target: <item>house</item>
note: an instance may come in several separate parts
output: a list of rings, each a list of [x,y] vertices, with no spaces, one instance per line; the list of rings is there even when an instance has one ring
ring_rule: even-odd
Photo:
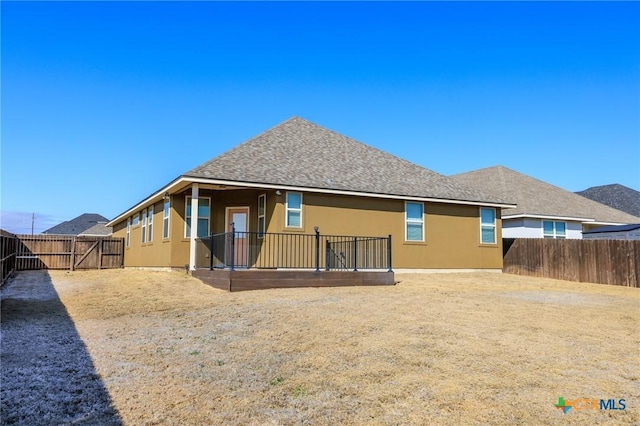
[[[640,223],[626,225],[610,226],[599,227],[583,233],[583,239],[610,239],[633,240],[640,240]]]
[[[198,261],[197,247],[208,235],[228,232],[234,223],[236,232],[257,232],[255,244],[263,244],[263,234],[287,237],[313,235],[316,228],[324,235],[392,237],[393,269],[502,269],[501,210],[515,206],[504,197],[486,194],[474,188],[297,117],[294,117],[179,176],[110,221],[115,236],[125,238],[125,267],[147,267],[196,268]]]
[[[112,230],[107,226],[108,219],[101,215],[90,213],[85,213],[75,218],[61,223],[42,232],[42,234],[57,235],[69,235],[102,236],[106,236],[111,235]]]
[[[581,239],[583,233],[599,226],[628,224],[640,222],[640,218],[602,204],[502,166],[495,166],[450,176],[462,184],[473,184],[485,192],[504,197],[511,196],[517,203],[517,208],[502,213],[503,238],[566,238]]]
[[[612,184],[608,185],[596,186],[575,193],[592,200],[622,211],[640,218],[640,192],[628,187],[618,184]]]

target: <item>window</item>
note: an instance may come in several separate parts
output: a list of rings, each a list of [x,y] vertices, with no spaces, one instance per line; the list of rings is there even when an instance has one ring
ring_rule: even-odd
[[[129,247],[130,245],[130,241],[131,223],[131,218],[127,218],[126,233],[126,246]]]
[[[145,243],[146,239],[146,231],[147,215],[147,211],[146,209],[142,211],[142,216],[141,235],[141,239],[142,243]]]
[[[423,203],[405,202],[405,241],[424,241],[424,208]]]
[[[163,216],[163,239],[168,239],[169,237],[169,222],[170,204],[170,200],[168,199],[164,201]]]
[[[209,235],[210,200],[210,198],[204,197],[198,197],[197,228],[197,237],[205,237]],[[185,230],[185,237],[189,239],[191,231],[191,218],[192,214],[191,207],[191,197],[187,195],[186,199]]]
[[[286,199],[286,227],[302,228],[302,194],[295,192],[287,192]]]
[[[139,213],[136,213],[132,218],[132,226],[135,227],[139,225]]]
[[[481,244],[496,244],[496,210],[493,208],[480,208],[480,215],[481,237]]]
[[[148,208],[147,223],[147,229],[148,235],[147,240],[148,242],[152,242],[153,236],[153,220],[154,208],[155,207],[151,206]]]
[[[566,239],[566,223],[558,221],[543,221],[543,237],[545,238]]]
[[[258,197],[258,206],[257,210],[258,218],[258,238],[263,238],[265,232],[266,226],[265,218],[266,204],[266,194],[263,194]]]

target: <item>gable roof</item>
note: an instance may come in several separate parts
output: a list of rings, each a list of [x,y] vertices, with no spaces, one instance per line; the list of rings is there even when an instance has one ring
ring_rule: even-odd
[[[640,217],[640,192],[628,187],[618,184],[612,184],[608,185],[596,186],[575,193],[592,200],[604,204],[632,215]]]
[[[640,218],[583,197],[558,187],[502,166],[496,166],[454,175],[451,177],[463,183],[475,184],[483,190],[503,197],[510,196],[518,203],[516,208],[504,213],[503,218],[528,216],[537,217],[554,217],[585,222],[592,222],[608,224],[624,224],[640,222]]]
[[[82,233],[95,225],[99,222],[103,222],[105,223],[109,220],[102,215],[96,214],[85,213],[73,219],[61,223],[42,232],[43,234],[62,235],[78,235]]]
[[[364,193],[435,198],[449,200],[476,201],[505,203],[506,198],[485,194],[477,189],[457,182],[447,177],[297,117],[294,117],[187,172],[185,176],[267,184],[289,185],[302,188],[350,191]]]

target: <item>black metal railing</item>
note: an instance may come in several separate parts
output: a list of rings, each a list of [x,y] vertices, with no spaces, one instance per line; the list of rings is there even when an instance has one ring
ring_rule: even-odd
[[[383,270],[392,271],[391,236],[381,237],[322,235],[316,227],[315,234],[241,232],[232,227],[232,232],[215,234],[197,239],[196,250],[196,268],[227,268],[231,270],[238,268],[287,269],[339,270]]]

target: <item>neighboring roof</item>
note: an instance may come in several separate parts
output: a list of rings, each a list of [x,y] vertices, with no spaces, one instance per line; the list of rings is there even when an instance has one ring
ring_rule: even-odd
[[[575,193],[592,200],[604,204],[632,215],[640,217],[640,192],[628,187],[618,184],[605,185],[592,187]]]
[[[79,234],[79,235],[84,236],[108,236],[112,235],[112,227],[106,226],[106,221],[100,222]]]
[[[61,223],[53,227],[42,232],[43,234],[62,235],[78,235],[82,233],[100,222],[106,223],[108,219],[98,214],[85,213],[73,219]]]
[[[611,226],[606,226],[595,228],[591,230],[582,232],[584,234],[593,234],[609,232],[626,232],[635,230],[640,228],[640,223],[636,224],[623,225]]]
[[[474,184],[484,191],[493,193],[499,196],[512,198],[518,203],[517,208],[504,212],[503,217],[507,218],[515,216],[532,216],[536,217],[545,216],[572,219],[585,222],[592,221],[608,224],[624,224],[640,222],[639,218],[588,199],[558,187],[502,166],[495,166],[452,176],[455,180],[468,184]]]
[[[292,118],[185,173],[185,176],[267,184],[280,184],[312,189],[327,189],[402,196],[425,197],[454,200],[506,203],[509,198],[485,194],[475,188],[461,184],[447,177],[297,117]]]

